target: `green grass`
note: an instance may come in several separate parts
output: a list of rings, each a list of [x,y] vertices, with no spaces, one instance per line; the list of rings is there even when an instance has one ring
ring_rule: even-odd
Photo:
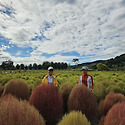
[[[96,95],[99,100],[102,98],[103,99],[107,93],[111,92],[109,91],[119,92],[125,95],[125,71],[90,71],[87,73],[93,76],[94,86],[94,91],[93,91],[95,95]],[[10,79],[14,79],[19,78],[26,80],[28,83],[29,88],[30,86],[31,92],[33,88],[38,85],[41,84],[41,81],[45,74],[46,75],[48,72],[45,70],[31,70],[33,71],[27,70],[26,72],[17,70],[16,73],[5,73],[3,74],[1,70],[0,73],[0,86],[4,86]],[[82,74],[82,71],[78,70],[56,70],[55,69],[54,74],[57,78],[59,85],[60,87],[60,85],[65,83],[70,84],[70,83],[77,84],[79,75]]]

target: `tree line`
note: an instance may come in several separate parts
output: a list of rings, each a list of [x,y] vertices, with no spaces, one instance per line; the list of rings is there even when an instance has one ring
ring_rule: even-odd
[[[68,65],[67,63],[61,62],[54,62],[56,63],[52,62],[50,62],[46,61],[42,63],[44,64],[37,64],[37,63],[26,65],[22,63],[23,64],[16,64],[16,66],[14,66],[14,62],[10,60],[6,61],[3,61],[1,65],[0,64],[0,69],[5,70],[21,70],[19,69],[24,70],[38,70],[45,69],[45,70],[50,66],[54,67],[54,69],[67,69]]]

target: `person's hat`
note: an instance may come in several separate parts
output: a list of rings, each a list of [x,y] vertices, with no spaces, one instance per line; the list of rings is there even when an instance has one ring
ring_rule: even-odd
[[[82,69],[82,71],[88,71],[88,67],[87,66],[83,66]]]
[[[48,66],[48,71],[53,70],[53,67],[51,65],[49,68]]]

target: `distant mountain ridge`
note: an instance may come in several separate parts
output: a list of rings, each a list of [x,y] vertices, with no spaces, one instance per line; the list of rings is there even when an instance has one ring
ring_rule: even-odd
[[[97,64],[100,63],[106,64],[110,69],[125,70],[125,53],[123,54],[122,54],[119,56],[117,56],[114,58],[109,59],[105,60],[99,60],[91,62],[90,62],[79,64],[76,66],[78,68],[83,66],[87,66],[91,69],[97,69]]]

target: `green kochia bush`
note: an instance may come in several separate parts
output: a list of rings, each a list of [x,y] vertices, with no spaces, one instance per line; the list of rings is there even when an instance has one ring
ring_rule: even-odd
[[[76,112],[77,111],[73,111],[63,117],[62,120],[57,124],[60,125],[90,125],[90,123],[87,119],[85,115],[81,114],[83,113],[78,111]]]
[[[104,125],[125,125],[125,102],[121,102],[123,103],[118,103],[116,104],[111,108],[107,114],[106,119],[105,117]]]
[[[29,95],[29,89],[25,80],[21,79],[13,79],[9,81],[8,82],[5,86],[2,96],[6,95],[7,94],[12,94],[12,95],[17,97],[18,98],[24,99],[28,99]]]
[[[0,82],[3,87],[8,81],[12,79],[12,77],[8,76],[0,76]],[[7,75],[7,74],[6,73],[6,75]]]
[[[59,89],[60,94],[61,93],[63,100],[63,109],[64,113],[66,113],[68,109],[68,106],[67,105],[69,96],[72,89],[73,87],[74,89],[75,84],[62,84]]]
[[[113,105],[119,102],[125,101],[125,96],[119,93],[110,92],[106,97],[104,101],[100,102],[99,107],[99,112],[100,116],[103,116],[104,114],[104,117]]]
[[[63,100],[61,94],[59,94],[58,89],[58,88],[52,85],[47,85],[43,84],[38,86],[33,90],[33,91],[31,95],[29,100],[30,104],[34,105],[39,111],[42,116],[47,120],[47,123],[52,125],[53,124],[59,120],[62,114],[63,106]]]
[[[17,99],[10,95],[7,95],[3,97],[0,101],[0,125],[45,125],[45,122],[43,118],[34,107],[29,104],[29,103],[22,101],[17,100]]]
[[[79,86],[74,87],[71,92],[69,97],[68,104],[68,110],[71,111],[73,110],[78,111],[82,111],[82,113],[86,115],[86,116],[89,120],[93,120],[93,119],[95,116],[97,112],[97,105],[95,96],[93,94],[86,86],[82,85],[77,85]]]
[[[95,83],[93,92],[96,97],[97,101],[97,103],[98,103],[105,98],[106,92],[105,88],[102,83],[98,82],[96,83]]]
[[[108,93],[114,91],[112,92],[118,93],[122,93],[122,89],[121,88],[118,84],[113,84],[115,85],[109,85],[106,89],[107,94]],[[124,86],[123,85],[123,87],[124,87]]]

